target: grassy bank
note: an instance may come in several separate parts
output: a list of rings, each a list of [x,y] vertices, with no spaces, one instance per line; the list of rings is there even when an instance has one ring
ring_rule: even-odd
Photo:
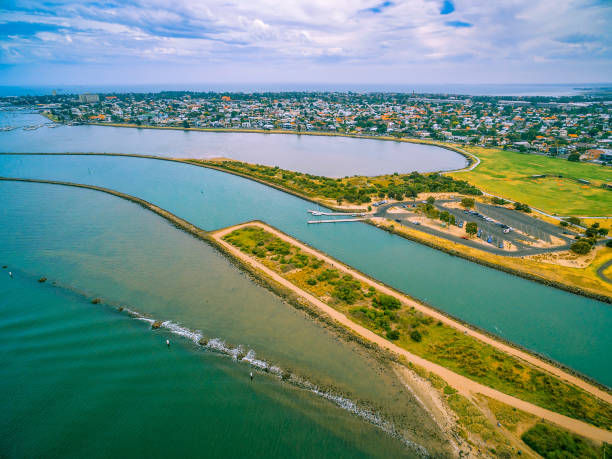
[[[579,436],[545,423],[538,423],[520,437],[532,449],[546,459],[566,459],[574,458],[597,459],[609,457],[612,453],[612,447],[605,443],[600,447],[591,442]]]
[[[360,324],[413,353],[452,370],[473,380],[548,409],[608,429],[612,429],[612,407],[581,390],[475,339],[402,304],[396,299],[365,285],[351,276],[343,274],[331,265],[316,257],[304,253],[297,247],[282,240],[259,227],[247,226],[225,236],[224,240],[257,259],[298,287],[312,294]]]
[[[264,182],[318,201],[325,205],[338,205],[347,204],[357,206],[365,209],[371,202],[385,198],[401,200],[407,198],[416,197],[419,193],[428,192],[447,192],[474,195],[481,195],[480,191],[463,180],[452,179],[448,176],[437,174],[422,174],[415,172],[408,174],[391,174],[372,177],[364,176],[356,176],[340,178],[333,178],[292,171],[270,166],[259,165],[224,159],[225,160],[186,160],[186,162],[201,165],[213,166],[217,168],[257,179]]]
[[[380,227],[398,235],[463,258],[497,269],[554,287],[597,299],[597,300],[612,303],[611,285],[597,275],[598,268],[612,258],[612,248],[600,247],[594,259],[588,266],[582,268],[564,266],[551,262],[547,263],[536,259],[505,256],[493,254],[420,231],[404,225],[399,225],[392,221],[385,219],[376,219],[373,223]]]
[[[453,177],[466,180],[484,191],[517,201],[526,203],[533,207],[563,216],[609,216],[612,209],[612,190],[602,188],[603,184],[612,182],[612,168],[593,164],[571,162],[563,159],[531,154],[525,154],[497,149],[468,146],[464,149],[481,158],[481,163],[474,170],[451,173]],[[587,185],[578,179],[590,181]],[[545,176],[536,179],[532,176]]]

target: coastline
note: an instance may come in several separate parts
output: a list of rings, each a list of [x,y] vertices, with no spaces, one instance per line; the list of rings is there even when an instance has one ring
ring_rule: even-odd
[[[451,249],[435,242],[424,238],[420,238],[406,233],[397,231],[393,228],[377,224],[368,219],[363,222],[408,240],[422,244],[450,255],[459,257],[469,261],[535,282],[564,291],[596,300],[608,304],[612,304],[612,296],[609,296],[587,290],[580,287],[566,284],[531,273],[521,270],[493,262],[465,253],[460,250]]]
[[[410,362],[426,369],[439,376],[465,396],[470,397],[475,394],[483,394],[519,409],[599,441],[612,441],[612,432],[611,432],[537,406],[473,381],[446,368],[416,355],[398,346],[368,329],[356,323],[343,314],[312,295],[296,286],[252,257],[243,253],[237,248],[222,239],[226,235],[237,229],[249,226],[257,226],[286,241],[295,245],[305,252],[313,254],[359,280],[375,286],[382,292],[397,297],[401,297],[405,303],[438,320],[443,321],[463,332],[469,332],[470,335],[507,353],[523,360],[562,379],[575,385],[608,403],[612,403],[612,394],[585,383],[582,379],[565,373],[557,368],[519,350],[505,345],[466,327],[441,314],[437,313],[407,297],[392,290],[328,256],[261,222],[247,222],[212,232],[212,236],[236,257],[250,264],[270,277],[276,282],[293,291],[313,304],[346,327],[379,346],[405,358]]]
[[[205,242],[211,243],[224,253],[231,255],[231,259],[241,266],[282,297],[299,309],[305,310],[311,317],[320,319],[322,315],[319,311],[313,311],[308,303],[312,304],[308,296],[296,291],[274,278],[270,279],[266,270],[252,264],[238,253],[237,255],[233,250],[227,250],[231,247],[223,247],[224,243],[218,240],[220,232],[231,230],[237,228],[235,226],[216,231],[214,235],[201,229],[165,210],[146,201],[139,198],[112,190],[96,186],[78,184],[67,182],[38,180],[32,179],[16,179],[0,177],[0,180],[33,183],[43,183],[75,187],[94,190],[107,193],[133,202],[152,211],[168,221],[176,227],[192,235]],[[390,342],[364,328],[368,332],[364,334],[356,331],[351,324],[360,327],[344,315],[334,310],[334,314],[331,314],[331,319],[326,316],[324,322],[336,329],[344,333],[347,339],[355,339],[354,334],[357,333],[357,341],[368,348],[382,352],[381,357],[389,358],[393,361],[397,361],[397,358],[393,358],[393,354],[397,354],[393,348],[389,348]],[[605,439],[609,439],[608,435],[612,435],[611,433],[574,419],[550,411],[550,412],[556,423],[564,423],[568,422],[572,429],[578,429],[588,436],[598,440]],[[575,381],[577,386],[582,388],[589,387],[587,391],[593,394],[593,390],[601,396],[598,397],[610,403],[612,396],[609,392],[598,389],[576,376],[566,375],[565,376],[570,376],[570,380]],[[398,294],[406,297],[408,301],[412,302],[421,309],[426,311],[428,315],[438,314],[440,319],[448,322],[453,320],[445,316],[432,310],[426,306],[415,302],[413,299],[395,291],[390,291],[391,294]],[[418,365],[423,366],[424,361],[426,367],[430,365],[435,365],[434,369],[452,378],[456,375],[460,378],[464,378],[438,365],[425,360],[417,357],[415,361]],[[492,395],[494,399],[497,396],[496,391],[485,386],[479,385],[478,392]],[[496,343],[497,345],[516,353],[523,353],[516,349],[512,349],[508,346],[501,343]],[[339,314],[345,318],[348,324],[340,320],[338,324],[334,319],[338,319],[335,314]],[[544,418],[549,416],[546,409],[535,407],[545,411],[537,411],[538,415],[542,414]],[[500,392],[500,397],[509,397],[507,400],[514,404],[514,397],[508,396]],[[525,355],[527,361],[536,361],[540,358]],[[557,376],[559,375],[559,369],[550,367],[551,372]],[[273,229],[285,237],[295,241],[294,239],[277,230]],[[338,261],[334,260],[338,265],[352,270],[352,268],[347,267]],[[371,341],[367,333],[372,333],[376,339]],[[303,246],[320,254],[325,257],[327,256],[305,245]],[[454,324],[462,330],[467,328],[460,324]],[[522,409],[526,408],[528,413],[530,409],[529,406],[520,405]],[[476,336],[472,329],[468,330],[472,336]],[[254,223],[250,222],[236,226],[242,226]],[[482,336],[491,342],[496,340]],[[403,350],[398,355],[402,355],[408,351]],[[256,223],[271,228],[262,222]],[[466,379],[471,384],[480,384]],[[366,278],[367,282],[378,282]],[[518,403],[529,403],[516,399]],[[605,437],[601,437],[600,431],[604,432]],[[382,289],[389,288],[381,284]],[[380,342],[376,340],[382,340],[383,347]],[[586,425],[587,430],[583,431]],[[323,308],[323,312],[328,312]],[[563,421],[566,417],[568,421]],[[535,365],[541,368],[541,365]],[[591,429],[597,429],[592,432]],[[317,306],[316,301],[314,306]],[[565,377],[563,379],[569,379]]]
[[[409,240],[422,244],[450,255],[459,257],[478,264],[548,286],[606,303],[612,305],[612,296],[605,295],[589,291],[578,286],[569,285],[524,271],[506,266],[464,253],[458,250],[450,249],[427,239],[410,236],[383,226],[379,226],[369,220],[364,220],[365,223]],[[159,156],[123,153],[94,153],[90,152],[68,153],[12,153],[2,152],[0,155],[35,156],[98,156],[127,157],[175,162],[211,169],[241,177],[264,185],[292,195],[309,202],[325,207],[334,211],[350,213],[355,212],[364,212],[364,208],[348,208],[335,206],[321,200],[264,180],[238,172],[215,166],[213,162],[203,160],[172,158]]]

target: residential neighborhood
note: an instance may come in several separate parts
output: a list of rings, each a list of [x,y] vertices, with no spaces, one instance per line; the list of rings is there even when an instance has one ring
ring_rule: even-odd
[[[580,96],[564,97],[508,97],[375,93],[366,94],[350,93],[217,93],[163,92],[147,94],[90,94],[0,98],[1,106],[35,107],[60,122],[84,123],[134,124],[144,126],[188,128],[282,130],[302,132],[324,132],[366,136],[391,136],[499,147],[518,151],[566,157],[570,160],[607,164],[612,162],[612,131],[610,117],[612,110],[612,97],[608,91]]]

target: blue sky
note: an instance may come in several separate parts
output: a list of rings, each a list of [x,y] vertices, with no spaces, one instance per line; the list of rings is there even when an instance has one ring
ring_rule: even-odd
[[[254,0],[214,2],[205,0],[91,1],[52,0],[5,0],[0,3],[0,84],[10,85],[214,83],[262,83],[266,82],[403,84],[418,83],[570,83],[612,81],[612,0],[431,0],[389,1],[341,0]]]

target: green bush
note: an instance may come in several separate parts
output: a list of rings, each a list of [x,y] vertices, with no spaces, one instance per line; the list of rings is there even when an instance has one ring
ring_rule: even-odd
[[[351,276],[345,276],[341,279],[335,283],[334,291],[332,293],[333,296],[349,304],[353,304],[360,296],[361,292],[361,284]]]
[[[379,294],[373,298],[372,302],[373,306],[377,307],[384,310],[390,309],[388,310],[400,309],[401,305],[400,301],[396,298],[392,296],[384,294]]]
[[[413,330],[410,334],[411,339],[416,342],[420,342],[422,341],[422,337],[421,333],[417,330]]]
[[[468,209],[474,207],[475,203],[475,200],[472,198],[464,198],[461,200],[461,204],[464,208]]]
[[[327,281],[332,280],[339,277],[339,273],[337,270],[333,269],[327,269],[321,273],[317,276],[317,280],[320,281]]]
[[[600,448],[578,436],[556,427],[542,423],[538,423],[532,428],[524,433],[521,437],[524,442],[535,451],[546,459],[594,458],[595,459],[602,457],[600,453]]]
[[[311,285],[315,285],[317,284],[317,280],[313,278],[311,278],[307,280],[307,284]]]
[[[400,332],[397,330],[391,330],[386,333],[387,338],[391,340],[398,340],[400,336]]]
[[[606,243],[606,247],[612,248],[612,238],[610,241],[609,239]]]
[[[587,242],[583,240],[580,240],[571,245],[571,249],[574,253],[581,254],[581,255],[586,254],[591,250],[591,245]]]

